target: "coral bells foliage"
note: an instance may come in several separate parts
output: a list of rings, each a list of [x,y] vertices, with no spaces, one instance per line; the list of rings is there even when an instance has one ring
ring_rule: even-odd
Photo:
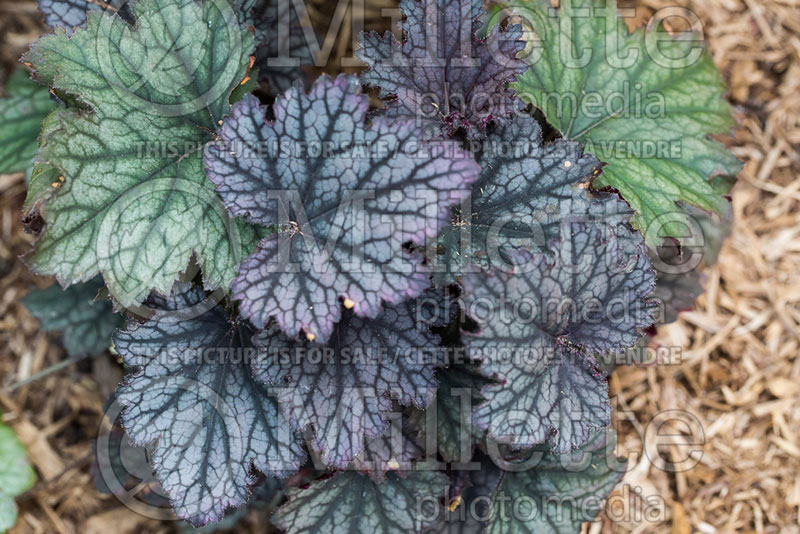
[[[516,56],[526,46],[520,39],[523,30],[520,25],[512,25],[504,29],[494,25],[483,40],[477,37],[483,25],[481,18],[485,12],[482,0],[403,0],[400,5],[405,18],[399,28],[404,38],[399,42],[389,30],[383,37],[374,32],[361,35],[357,56],[371,67],[361,77],[362,83],[380,88],[380,97],[386,101],[386,116],[395,119],[413,119],[423,122],[429,135],[452,135],[462,128],[470,139],[482,138],[489,123],[502,121],[522,104],[506,85],[526,70],[526,64]]]
[[[53,30],[23,56],[32,78],[14,77],[0,106],[0,137],[21,146],[5,171],[30,174],[24,221],[39,238],[25,260],[36,273],[55,276],[62,288],[35,292],[25,301],[47,330],[61,330],[70,355],[96,354],[113,344],[128,373],[116,396],[129,440],[150,450],[149,460],[177,515],[197,526],[222,520],[229,510],[259,499],[281,503],[271,521],[289,533],[416,532],[577,532],[623,475],[625,465],[614,457],[605,362],[632,349],[658,317],[674,317],[673,303],[685,308],[699,287],[698,279],[656,275],[652,265],[663,237],[683,238],[679,228],[697,208],[725,213],[727,188],[739,164],[707,135],[724,131],[732,123],[717,72],[706,54],[669,72],[644,50],[657,29],[629,34],[623,22],[607,15],[614,2],[566,1],[557,10],[544,0],[486,5],[480,0],[402,0],[403,18],[387,34],[361,33],[355,55],[366,64],[360,75],[311,76],[319,41],[302,2],[286,0],[141,0],[128,4],[39,0]],[[581,99],[613,95],[632,113],[589,114]],[[649,142],[681,144],[680,154],[617,149]],[[642,117],[639,91],[657,93],[660,112]],[[624,64],[602,61],[610,42],[635,59]],[[567,43],[596,56],[576,69]],[[682,52],[685,43],[678,35],[664,45]],[[373,107],[363,87],[378,89]]]

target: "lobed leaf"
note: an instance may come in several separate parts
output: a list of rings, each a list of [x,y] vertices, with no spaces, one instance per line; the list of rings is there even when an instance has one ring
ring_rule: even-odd
[[[600,164],[593,156],[584,154],[579,143],[560,140],[543,145],[541,128],[532,117],[519,117],[491,131],[478,157],[481,173],[473,185],[471,195],[452,208],[452,225],[447,227],[439,238],[435,264],[430,267],[439,282],[449,283],[464,273],[468,265],[479,266],[486,270],[511,264],[514,250],[544,250],[549,241],[557,237],[560,225],[567,222],[580,222],[601,225],[624,240],[635,241],[628,223],[632,214],[630,208],[614,194],[589,192],[588,185],[600,172]]]
[[[593,520],[602,509],[602,500],[608,496],[625,473],[625,464],[613,455],[617,437],[612,430],[597,432],[584,446],[571,454],[563,455],[544,454],[534,468],[504,472],[491,500],[492,504],[486,534],[518,534],[525,533],[548,534],[573,534],[580,531],[582,522]]]
[[[124,408],[123,421],[126,431],[135,444],[152,448],[152,464],[159,481],[172,500],[176,513],[196,526],[219,520],[226,508],[240,506],[248,500],[251,486],[256,482],[252,467],[270,476],[283,477],[297,470],[306,459],[300,440],[280,413],[277,402],[267,387],[253,378],[249,361],[254,358],[253,332],[248,324],[231,319],[224,309],[206,300],[202,290],[178,283],[172,297],[152,299],[149,304],[156,310],[154,317],[143,325],[133,324],[115,335],[115,346],[127,365],[135,369],[118,391],[118,400]]]
[[[503,121],[520,106],[506,85],[526,70],[526,64],[515,57],[523,48],[521,26],[513,26],[503,29],[494,26],[483,39],[476,36],[482,26],[480,18],[484,13],[483,0],[403,0],[400,5],[406,19],[399,26],[404,40],[400,43],[389,30],[382,36],[374,32],[360,34],[356,57],[371,67],[360,77],[364,84],[381,88],[380,96],[386,104],[385,118],[414,120],[424,125],[429,136],[450,135],[463,128],[470,139],[482,139],[487,123]]]
[[[340,534],[355,532],[382,534],[398,534],[421,533],[426,526],[421,510],[426,513],[425,503],[436,502],[443,494],[448,484],[447,477],[437,472],[429,471],[413,471],[403,478],[391,472],[382,483],[377,484],[367,476],[349,471],[337,474],[329,479],[312,483],[308,489],[290,491],[288,503],[279,509],[273,517],[273,522],[289,534]]]
[[[63,342],[68,354],[72,356],[88,355],[92,356],[102,353],[110,347],[112,335],[116,329],[124,325],[123,316],[114,313],[113,306],[109,300],[98,300],[98,294],[104,286],[101,278],[97,277],[88,282],[75,285],[63,290],[56,284],[42,290],[34,289],[23,299],[23,303],[30,313],[40,321],[42,330],[49,332],[63,332]]]
[[[381,436],[367,441],[363,451],[356,456],[348,468],[368,476],[377,484],[384,482],[389,472],[394,472],[401,478],[407,476],[414,466],[413,462],[422,458],[423,454],[422,448],[415,438],[409,421],[403,417],[402,412],[398,410],[392,413],[387,431]]]
[[[60,27],[64,28],[67,33],[71,34],[72,30],[86,21],[88,11],[101,9],[101,4],[93,0],[37,0],[39,9],[45,16],[45,21],[48,26],[55,28]]]
[[[686,205],[693,205],[708,211],[721,212],[728,207],[727,193],[742,164],[721,144],[708,138],[710,134],[727,134],[735,124],[730,106],[724,99],[725,85],[710,55],[698,45],[696,35],[669,36],[660,28],[630,32],[623,19],[616,14],[616,1],[570,0],[554,11],[549,0],[504,0],[503,4],[524,21],[537,37],[528,60],[531,66],[513,87],[519,97],[541,109],[547,119],[565,138],[581,142],[587,150],[608,164],[595,185],[615,187],[636,212],[633,222],[644,234],[650,247],[657,247],[664,236],[680,237],[687,227]]]
[[[320,78],[306,95],[298,85],[279,98],[274,107],[275,122],[268,122],[255,97],[248,97],[234,106],[232,116],[225,120],[220,131],[221,143],[210,146],[205,159],[209,175],[230,212],[259,225],[276,225],[278,231],[263,240],[255,254],[245,260],[233,285],[235,297],[241,300],[240,312],[262,329],[273,316],[281,329],[293,338],[303,329],[310,340],[326,341],[342,314],[340,298],[360,317],[376,317],[383,302],[394,303],[419,295],[430,284],[420,257],[404,250],[404,243],[423,244],[446,224],[448,206],[466,194],[465,189],[477,176],[477,164],[452,141],[432,141],[423,143],[418,129],[411,122],[378,120],[364,126],[369,102],[353,77]]]
[[[489,435],[516,448],[527,448],[551,438],[556,452],[564,453],[586,442],[593,429],[608,425],[610,414],[605,378],[595,367],[595,354],[617,353],[636,344],[643,329],[653,324],[653,306],[644,300],[652,293],[655,279],[643,246],[633,252],[622,246],[614,235],[582,223],[562,227],[562,237],[550,245],[551,254],[532,255],[528,263],[508,273],[494,272],[490,275],[471,273],[465,276],[462,306],[466,313],[478,322],[480,329],[476,334],[465,332],[465,344],[471,357],[482,361],[482,370],[502,383],[483,389],[487,401],[475,410],[474,421],[479,427],[488,429]]]
[[[257,238],[253,228],[230,218],[213,191],[202,167],[201,149],[230,107],[227,99],[246,74],[253,45],[252,35],[238,23],[233,9],[218,10],[216,2],[188,0],[141,0],[132,6],[137,25],[130,27],[122,18],[92,9],[85,25],[68,37],[62,28],[40,39],[23,58],[34,66],[36,77],[74,103],[46,122],[37,160],[58,174],[52,195],[40,206],[38,201],[26,205],[40,211],[46,225],[28,260],[35,273],[55,275],[63,287],[101,275],[116,301],[126,307],[142,302],[152,289],[166,294],[194,254],[209,288],[228,287],[240,259],[253,249]]]
[[[284,499],[284,491],[283,482],[273,478],[267,478],[253,489],[253,495],[249,504],[226,516],[222,521],[199,528],[194,528],[188,523],[183,523],[179,528],[179,534],[221,534],[243,528],[240,524],[244,522],[248,516],[253,515],[254,510],[258,513],[271,513],[274,505]]]
[[[242,8],[250,19],[245,20],[254,26],[257,45],[254,64],[258,69],[260,79],[266,81],[273,93],[278,94],[290,89],[297,79],[305,81],[307,77],[301,67],[314,65],[314,57],[307,38],[317,38],[314,29],[301,23],[292,0],[244,0]]]
[[[326,345],[290,339],[274,327],[258,334],[254,341],[260,348],[259,361],[253,365],[256,377],[274,388],[282,411],[298,430],[310,427],[313,435],[311,446],[318,452],[326,465],[340,468],[344,467],[363,451],[365,439],[381,437],[386,432],[393,398],[403,405],[425,406],[431,399],[437,386],[433,370],[444,362],[438,346],[438,337],[430,333],[425,325],[419,325],[414,300],[395,306],[387,306],[379,316],[370,320],[361,318],[351,312],[346,312]]]
[[[0,174],[6,174],[29,171],[36,153],[38,136],[44,117],[55,108],[55,104],[51,99],[47,90],[28,78],[29,74],[24,70],[17,70],[11,76],[6,85],[6,97],[0,100]]]

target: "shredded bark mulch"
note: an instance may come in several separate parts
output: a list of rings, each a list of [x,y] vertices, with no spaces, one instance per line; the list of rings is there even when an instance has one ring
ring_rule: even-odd
[[[746,165],[732,194],[735,227],[715,266],[706,270],[707,290],[692,311],[682,313],[678,321],[661,329],[654,345],[680,348],[680,357],[668,365],[623,367],[610,378],[620,433],[620,454],[629,455],[630,469],[600,520],[583,528],[590,533],[800,533],[800,272],[800,0],[642,0],[636,3],[638,20],[645,21],[654,10],[671,5],[687,6],[701,17],[714,58],[731,87],[730,99],[736,108],[739,125],[734,136],[722,139]],[[11,534],[176,533],[176,522],[145,519],[96,490],[91,475],[92,445],[101,423],[105,402],[123,373],[113,355],[73,363],[28,385],[9,390],[9,386],[28,379],[68,359],[55,336],[44,334],[19,301],[31,287],[49,285],[50,281],[32,276],[20,260],[34,239],[23,232],[19,216],[26,189],[22,175],[0,175],[0,411],[28,448],[39,477],[35,488],[20,498],[20,519]],[[7,74],[27,44],[42,32],[41,20],[33,1],[0,0],[0,59]],[[397,6],[393,0],[367,0],[367,28],[387,27],[389,20],[380,10]],[[312,0],[312,19],[325,31],[336,4],[323,0]],[[253,512],[235,531],[242,534],[269,532],[265,518]],[[345,23],[333,46],[334,57],[344,57],[351,50],[350,26]]]

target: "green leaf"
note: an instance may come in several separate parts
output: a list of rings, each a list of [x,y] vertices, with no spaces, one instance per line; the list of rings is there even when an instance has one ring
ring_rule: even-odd
[[[31,488],[35,481],[35,474],[27,459],[26,450],[11,428],[0,424],[0,532],[4,532],[13,526],[16,520],[17,510],[13,499]]]
[[[338,473],[328,480],[313,482],[309,488],[292,490],[289,494],[289,501],[277,511],[273,518],[274,523],[289,534],[342,534],[351,533],[406,534],[423,532],[424,518],[431,515],[428,507],[436,504],[448,485],[448,479],[441,473],[430,471],[414,471],[403,477],[391,472],[382,483],[377,484],[367,476],[351,471]]]
[[[48,90],[28,78],[29,74],[26,70],[18,70],[13,73],[6,85],[7,97],[0,99],[0,174],[26,172],[31,168],[37,147],[37,139],[43,119],[56,105],[51,99]]]
[[[153,290],[166,294],[194,255],[203,272],[207,288],[228,287],[240,259],[250,253],[258,239],[252,227],[230,217],[206,178],[201,151],[222,119],[230,110],[229,97],[247,74],[254,41],[251,32],[238,23],[235,11],[223,2],[187,0],[142,0],[133,6],[136,25],[132,27],[119,17],[91,10],[86,24],[68,38],[63,28],[39,40],[24,57],[34,68],[37,79],[81,105],[58,111],[57,116],[46,121],[37,161],[60,172],[49,199],[42,192],[47,182],[32,191],[40,203],[28,202],[28,208],[38,208],[47,225],[28,260],[35,273],[55,275],[63,287],[102,274],[111,294],[123,307],[139,303]]]
[[[35,481],[35,474],[27,459],[26,450],[11,428],[0,424],[0,487],[5,494],[14,497],[18,496],[32,487]]]
[[[0,533],[5,533],[7,529],[13,527],[16,522],[18,510],[13,499],[0,492]]]
[[[710,139],[708,135],[728,133],[735,124],[729,104],[724,99],[725,85],[711,57],[691,35],[668,36],[662,28],[630,33],[623,19],[616,15],[616,1],[569,0],[555,11],[548,0],[508,0],[504,3],[525,21],[538,37],[528,58],[531,68],[513,85],[520,97],[542,110],[547,120],[567,138],[581,142],[586,149],[608,164],[594,186],[616,188],[637,213],[633,222],[644,233],[649,246],[656,247],[665,236],[681,237],[687,228],[686,204],[720,213],[728,206],[725,196],[741,167],[740,162],[719,143]]]
[[[34,289],[22,301],[31,314],[39,319],[43,330],[49,332],[58,331],[63,332],[63,343],[70,356],[88,355],[93,356],[101,353],[109,347],[114,330],[125,325],[122,315],[113,313],[113,304],[108,300],[97,300],[98,293],[103,286],[102,280],[97,277],[86,283],[77,284],[63,290],[56,284],[42,290]]]
[[[583,447],[570,454],[560,456],[535,450],[532,458],[539,459],[534,468],[505,471],[491,499],[490,518],[486,530],[486,534],[574,534],[581,531],[581,522],[593,520],[602,509],[602,500],[608,496],[625,473],[625,463],[614,456],[616,437],[612,430],[600,431]]]
[[[248,94],[253,92],[259,88],[258,80],[259,72],[259,68],[255,67],[250,70],[249,77],[245,79],[242,83],[233,90],[229,100],[231,105],[238,103]]]

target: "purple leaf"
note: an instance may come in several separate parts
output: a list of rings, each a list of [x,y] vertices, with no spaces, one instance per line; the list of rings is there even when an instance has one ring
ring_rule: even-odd
[[[463,311],[478,322],[481,330],[475,334],[464,333],[470,357],[483,361],[481,370],[503,383],[489,386],[483,392],[488,401],[475,409],[474,420],[479,427],[488,429],[490,436],[518,448],[530,447],[552,436],[555,452],[564,453],[584,443],[595,429],[608,424],[610,415],[605,378],[595,367],[595,355],[619,352],[637,343],[643,329],[653,324],[653,305],[645,299],[654,291],[654,276],[642,242],[633,254],[614,237],[593,226],[575,224],[563,226],[561,240],[550,243],[551,254],[532,255],[527,265],[518,267],[512,273],[468,274],[464,277],[465,295],[462,300]]]
[[[356,56],[371,67],[362,76],[362,83],[381,88],[380,96],[386,103],[385,116],[391,118],[413,119],[426,126],[428,135],[452,135],[463,127],[471,140],[482,138],[487,124],[493,121],[501,122],[521,106],[506,85],[528,69],[526,64],[515,57],[524,47],[521,25],[513,25],[502,30],[497,24],[483,41],[475,36],[483,24],[478,20],[484,13],[482,0],[403,0],[401,7],[407,19],[399,26],[406,38],[401,44],[390,31],[381,36],[374,32],[361,34]]]
[[[260,78],[268,83],[272,92],[276,94],[291,88],[297,79],[305,81],[307,77],[300,67],[314,65],[314,58],[306,36],[317,38],[313,28],[307,28],[302,25],[292,0],[244,0],[241,8],[245,13],[244,21],[254,26],[257,45],[254,65],[258,68]]]
[[[279,98],[274,107],[275,122],[267,122],[255,97],[247,97],[235,107],[220,129],[221,144],[211,145],[204,156],[209,176],[230,211],[260,225],[276,225],[277,232],[263,240],[256,253],[244,261],[233,285],[235,297],[242,301],[240,311],[262,329],[273,316],[282,330],[293,337],[303,329],[310,340],[326,341],[341,316],[341,300],[360,317],[376,317],[383,301],[394,303],[419,295],[430,283],[420,257],[405,250],[403,244],[425,245],[448,221],[448,207],[466,195],[478,172],[477,164],[452,141],[422,141],[418,129],[411,122],[378,120],[364,126],[369,102],[353,76],[342,76],[335,79],[324,77],[316,82],[307,96],[298,85]]]
[[[222,308],[206,301],[202,290],[178,283],[172,297],[152,299],[149,304],[157,309],[153,319],[142,325],[133,323],[115,336],[115,346],[127,365],[136,369],[118,390],[118,400],[124,406],[123,425],[136,446],[148,445],[152,451],[152,465],[163,488],[170,496],[177,514],[197,526],[219,520],[227,507],[241,506],[250,496],[250,488],[256,481],[252,467],[268,475],[285,476],[297,470],[306,458],[299,439],[279,412],[277,404],[265,386],[253,378],[247,357],[254,352],[251,340],[252,332],[246,324],[232,321]],[[187,317],[186,309],[196,312]]]
[[[410,301],[397,306],[388,306],[376,319],[366,320],[348,311],[336,326],[329,342],[325,345],[289,339],[276,328],[261,332],[254,341],[260,348],[260,360],[253,365],[256,377],[274,388],[282,411],[298,430],[310,427],[313,434],[312,445],[326,465],[342,468],[364,450],[365,439],[378,438],[386,432],[393,398],[403,405],[424,406],[433,398],[437,385],[433,370],[443,363],[443,356],[438,347],[438,337],[430,333],[426,325],[417,321],[416,302]]]
[[[82,24],[86,21],[86,15],[88,10],[93,9],[100,9],[100,5],[89,0],[38,0],[39,9],[45,16],[45,21],[48,26],[53,27],[64,27],[68,34],[71,34],[73,28]]]
[[[597,225],[627,241],[638,242],[628,223],[634,212],[616,194],[591,192],[586,185],[599,173],[600,163],[595,157],[584,153],[579,143],[561,140],[542,145],[542,131],[536,120],[530,117],[519,117],[491,131],[478,158],[482,170],[469,197],[452,209],[453,224],[444,230],[438,241],[436,263],[430,265],[438,283],[452,283],[456,276],[462,275],[468,263],[489,270],[512,262],[513,251],[518,249],[543,250],[549,241],[558,237],[559,227],[566,222],[582,222]]]
[[[350,467],[363,474],[370,476],[374,482],[379,484],[385,480],[389,472],[396,472],[398,476],[405,477],[412,470],[414,461],[422,458],[424,451],[411,432],[409,423],[402,416],[401,411],[393,413],[388,430],[382,436],[367,441],[364,450],[355,457]]]

